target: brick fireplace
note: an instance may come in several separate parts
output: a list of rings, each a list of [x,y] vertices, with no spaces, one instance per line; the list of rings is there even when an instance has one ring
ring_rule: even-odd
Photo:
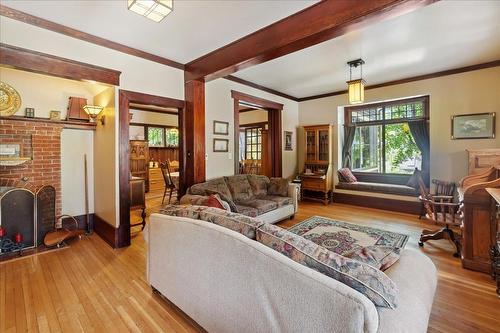
[[[61,215],[61,132],[64,126],[63,122],[52,122],[48,120],[41,121],[37,119],[31,120],[25,118],[17,120],[5,119],[0,119],[0,137],[3,143],[19,141],[19,138],[23,138],[31,136],[31,143],[24,139],[23,144],[25,149],[31,150],[33,159],[17,166],[0,166],[0,178],[4,184],[13,182],[18,183],[25,179],[31,188],[43,185],[53,185],[56,191],[56,215]]]

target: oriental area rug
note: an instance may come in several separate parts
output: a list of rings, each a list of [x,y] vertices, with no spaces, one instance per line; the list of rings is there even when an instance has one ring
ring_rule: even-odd
[[[356,251],[364,247],[377,245],[404,248],[410,236],[380,229],[343,222],[319,216],[313,216],[287,230],[301,236],[338,254],[345,255]]]

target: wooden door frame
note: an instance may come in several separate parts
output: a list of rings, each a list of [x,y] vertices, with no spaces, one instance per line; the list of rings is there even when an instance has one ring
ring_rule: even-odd
[[[129,147],[129,129],[130,125],[129,118],[129,104],[134,103],[152,105],[162,107],[177,108],[179,114],[178,118],[180,134],[179,143],[179,162],[180,176],[179,180],[182,184],[185,173],[184,149],[185,131],[185,124],[184,115],[185,101],[181,100],[119,89],[119,106],[118,117],[119,125],[118,132],[119,148],[119,159],[118,163],[119,167],[119,217],[120,223],[115,236],[115,248],[130,246],[130,205],[129,186],[130,164],[129,160],[130,156]]]
[[[247,103],[268,111],[268,118],[269,138],[271,142],[271,153],[273,163],[271,169],[272,173],[272,177],[282,177],[282,116],[283,104],[261,98],[233,90],[231,90],[231,96],[234,101],[234,171],[237,175],[239,171],[239,119],[240,109],[239,105],[240,101]]]

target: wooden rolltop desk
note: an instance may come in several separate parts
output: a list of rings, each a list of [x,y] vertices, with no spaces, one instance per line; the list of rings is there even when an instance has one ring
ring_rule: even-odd
[[[463,178],[459,184],[458,190],[464,216],[462,228],[462,266],[465,268],[490,274],[491,268],[490,250],[495,242],[496,235],[496,219],[494,215],[494,205],[493,200],[485,188],[500,188],[500,149],[483,149],[481,150],[469,150],[469,175]]]
[[[304,169],[301,175],[301,198],[306,199],[317,200],[322,202],[326,205],[330,202],[333,188],[333,180],[332,176],[333,168],[333,125],[317,125],[315,126],[304,126],[305,138],[305,160]]]

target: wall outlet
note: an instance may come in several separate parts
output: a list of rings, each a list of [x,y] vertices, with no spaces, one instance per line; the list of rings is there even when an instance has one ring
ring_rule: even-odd
[[[231,160],[232,160],[232,156],[233,158],[232,153],[228,152],[228,159]]]
[[[205,160],[208,161],[208,153],[206,153],[205,156]]]

